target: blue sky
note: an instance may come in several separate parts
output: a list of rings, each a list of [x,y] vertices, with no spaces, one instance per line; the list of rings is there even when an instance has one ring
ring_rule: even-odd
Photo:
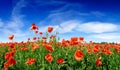
[[[39,31],[43,31],[44,32],[46,31],[48,26],[52,26],[54,27],[54,31],[52,32],[54,35],[57,30],[61,34],[57,35],[62,39],[63,38],[68,39],[71,37],[75,37],[73,36],[79,37],[81,36],[85,38],[86,41],[88,41],[92,40],[98,42],[106,41],[109,42],[120,42],[120,3],[119,5],[120,1],[118,0],[0,0],[0,42],[5,42],[9,41],[8,38],[9,35],[14,34],[15,36],[14,41],[25,41],[28,39],[26,38],[31,38],[35,36],[36,35],[32,32],[34,31],[29,30],[30,27],[33,22],[36,23],[37,26],[39,26]]]

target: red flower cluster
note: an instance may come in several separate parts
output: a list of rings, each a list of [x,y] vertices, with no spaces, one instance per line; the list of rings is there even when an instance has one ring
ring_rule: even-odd
[[[16,60],[13,58],[9,58],[9,60],[8,61],[4,63],[4,69],[7,69],[9,66],[14,65],[16,64]]]
[[[6,56],[4,58],[8,61],[4,63],[4,69],[6,69],[10,66],[16,64],[16,61],[13,56],[15,55],[15,52],[8,52],[4,55]]]

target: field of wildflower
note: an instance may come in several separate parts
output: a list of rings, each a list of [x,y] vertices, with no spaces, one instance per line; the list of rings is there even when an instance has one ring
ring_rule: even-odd
[[[54,28],[51,26],[50,25],[47,29],[46,36],[41,35],[44,33],[40,32],[39,33],[39,28],[37,25],[33,24],[32,25],[30,28],[30,30],[35,32],[35,34],[40,34],[40,37],[38,37],[28,38],[28,41],[26,42],[14,42],[14,34],[9,36],[8,39],[12,42],[4,43],[0,43],[0,70],[120,70],[120,44],[118,43],[93,43],[91,40],[89,43],[85,42],[84,37],[73,37],[68,40],[63,39],[62,41],[59,41],[59,39],[57,36],[58,32],[54,35],[53,36],[52,32]]]

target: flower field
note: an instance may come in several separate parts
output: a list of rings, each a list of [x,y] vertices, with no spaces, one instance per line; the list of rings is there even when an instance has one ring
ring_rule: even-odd
[[[0,43],[0,70],[120,70],[120,44],[118,43],[93,43],[91,40],[89,43],[85,42],[85,41],[84,37],[73,37],[68,40],[63,39],[62,41],[59,41],[59,39],[57,36],[58,32],[54,35],[53,36],[52,32],[54,28],[51,26],[50,25],[47,29],[46,36],[45,35],[44,37],[42,32],[39,32],[39,27],[34,24],[32,24],[32,25],[30,28],[31,31],[35,32],[35,34],[39,34],[41,36],[37,37],[30,38],[29,37],[27,42],[14,42],[14,35],[11,35],[7,38],[12,42],[4,43]]]

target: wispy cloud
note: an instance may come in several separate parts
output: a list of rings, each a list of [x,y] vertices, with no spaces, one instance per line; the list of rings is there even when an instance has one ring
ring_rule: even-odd
[[[71,21],[67,21],[60,24],[58,28],[58,30],[60,33],[64,33],[71,32],[76,29],[76,27],[80,24],[76,21],[72,20]]]
[[[118,25],[110,23],[98,22],[90,22],[86,23],[80,24],[77,30],[80,31],[87,33],[98,33],[111,32],[118,31]]]
[[[105,34],[98,34],[94,35],[93,33],[92,37],[96,38],[101,39],[111,40],[120,39],[120,38],[119,34],[109,33]]]
[[[8,22],[4,28],[3,32],[6,34],[14,33],[17,37],[18,35],[20,36],[21,34],[22,37],[22,33],[23,34],[21,29],[24,25],[24,24],[22,20],[24,15],[21,14],[21,10],[24,6],[25,8],[26,3],[25,5],[25,0],[20,0],[20,1],[16,3],[15,7],[13,8],[10,21],[8,21]],[[19,34],[20,34],[20,35],[19,35]]]
[[[78,12],[76,9],[70,9],[69,7],[73,8],[71,6],[75,7],[75,6],[67,4],[66,5],[56,10],[51,11],[51,13],[41,22],[39,23],[46,24],[41,28],[42,30],[45,26],[44,32],[46,28],[47,29],[48,26],[51,25],[55,28],[54,31],[57,31],[61,33],[59,34],[64,34],[66,37],[64,38],[67,38],[67,36],[66,34],[71,34],[75,35],[72,33],[77,33],[76,36],[78,36],[82,34],[84,34],[82,35],[86,37],[84,38],[89,38],[86,40],[102,41],[114,41],[118,38],[116,37],[120,38],[118,34],[113,34],[113,32],[117,32],[119,31],[119,27],[120,25],[118,24],[112,23],[114,22],[109,22],[105,21],[101,22],[100,19],[104,19],[102,18],[106,17],[106,14],[98,11],[95,11],[83,12],[79,10]],[[92,18],[90,17],[95,18],[92,20],[87,18]],[[80,6],[78,7],[82,9]],[[96,19],[97,17],[98,19],[98,20]]]
[[[41,27],[38,29],[44,32],[46,31],[48,26],[53,26],[54,30],[55,33],[57,31],[62,34],[67,33],[74,31],[79,24],[79,22],[75,20],[69,20],[71,21],[66,21],[59,24],[53,25],[49,25]]]
[[[115,32],[117,33],[112,32],[114,33],[108,33],[96,34],[92,34],[87,36],[86,38],[88,41],[93,40],[95,42],[120,42],[120,33]]]
[[[18,38],[23,37],[29,35],[29,32],[24,30],[23,32],[22,29],[24,26],[24,24],[23,19],[25,15],[21,14],[21,12],[22,8],[26,6],[26,4],[25,0],[21,0],[17,2],[15,6],[14,5],[10,18],[11,16],[11,19],[5,22],[2,21],[2,19],[0,19],[0,27],[3,29],[0,30],[4,35],[7,39],[7,36],[11,35],[9,34],[14,34],[16,38]],[[18,39],[14,39],[16,40]],[[25,34],[25,32],[26,32],[26,33]]]
[[[79,8],[79,12],[81,8],[82,10],[82,5],[78,3],[73,3],[65,2],[64,0],[63,4],[65,4],[61,7],[55,10],[51,11],[51,13],[52,13],[65,12],[65,11],[74,10],[78,10]]]
[[[96,21],[98,22],[90,22],[84,23],[78,20],[68,20],[70,21],[66,21],[59,23],[61,24],[53,25],[60,33],[65,33],[73,31],[72,30],[80,32],[89,33],[102,33],[115,32],[119,31],[119,27],[120,25],[111,23],[102,22]],[[45,29],[47,27],[46,25]],[[43,26],[42,28],[44,28]]]
[[[85,38],[87,38],[87,42],[88,41],[92,40],[98,42],[104,41],[111,42],[118,42],[120,38],[120,33],[118,33],[119,29],[118,27],[120,26],[117,24],[110,23],[100,22],[96,21],[98,22],[90,22],[84,23],[77,20],[72,20],[68,21],[65,21],[61,23],[56,25],[52,25],[54,29],[54,32],[58,31],[60,34],[61,35],[63,34],[66,36],[62,38],[68,38],[67,35],[64,34],[68,34],[67,33],[74,35],[73,33],[77,33],[79,35],[75,35],[78,36],[82,34],[80,33],[84,33],[85,34]],[[46,31],[48,26],[46,26],[48,25],[44,26],[41,28],[40,29],[40,30],[45,31]]]
[[[56,5],[65,4],[67,2],[63,1],[51,0],[35,0],[35,2],[37,5],[38,6],[43,6]]]
[[[116,32],[119,31],[119,27],[120,25],[110,22],[102,22],[96,19],[96,18],[99,18],[107,16],[103,13],[98,11],[92,11],[86,12],[82,11],[83,9],[83,8],[82,4],[74,3],[70,3],[66,1],[62,1],[50,0],[51,1],[45,0],[36,0],[34,1],[33,1],[35,5],[34,7],[36,8],[36,6],[42,7],[46,7],[49,6],[49,7],[61,5],[61,7],[52,9],[48,9],[47,12],[49,13],[47,17],[42,21],[40,21],[39,27],[39,31],[46,32],[48,26],[53,26],[54,30],[53,32],[59,31],[58,32],[61,34],[65,34],[69,33],[69,34],[73,32],[73,33],[77,32],[78,34],[83,33],[88,35],[87,37],[89,38],[105,40],[111,40],[115,39],[120,38],[119,34],[115,34],[112,32]],[[33,34],[28,31],[23,29],[25,26],[24,22],[23,20],[25,15],[21,13],[22,9],[22,8],[26,7],[26,0],[19,0],[13,8],[11,15],[11,19],[6,22],[3,22],[1,18],[0,21],[0,32],[7,36],[11,34],[15,34],[15,37],[17,37],[16,41],[19,38],[25,38],[25,37]],[[91,18],[95,19],[97,20],[95,21],[87,18]]]

